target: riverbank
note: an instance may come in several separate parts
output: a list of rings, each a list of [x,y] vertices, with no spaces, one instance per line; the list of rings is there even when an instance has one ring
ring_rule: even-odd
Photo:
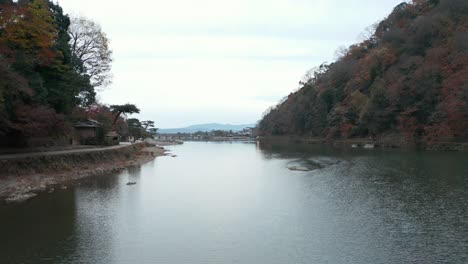
[[[426,143],[428,142],[422,142],[418,144],[408,142],[404,137],[392,135],[390,136],[386,136],[374,139],[364,138],[342,139],[335,139],[331,140],[322,138],[316,138],[297,136],[276,136],[260,137],[259,140],[269,141],[273,141],[293,143],[320,144],[329,145],[338,148],[365,148],[369,149],[376,148],[383,148],[390,149],[388,148],[407,149],[433,151],[468,151],[468,142],[447,142],[443,141]]]
[[[146,163],[152,160],[156,157],[165,155],[167,150],[161,147],[155,146],[150,146],[144,143],[136,143],[138,144],[126,145],[116,148],[110,148],[94,149],[87,151],[82,151],[49,154],[46,152],[41,154],[35,153],[31,155],[24,154],[23,156],[5,158],[0,160],[0,203],[13,203],[22,202],[34,197],[43,192],[52,192],[57,189],[65,189],[79,179],[104,175],[121,171],[127,167]]]

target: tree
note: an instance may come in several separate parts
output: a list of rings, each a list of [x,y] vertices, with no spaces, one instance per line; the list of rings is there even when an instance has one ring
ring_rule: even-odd
[[[128,118],[127,121],[129,131],[130,135],[131,135],[136,138],[142,138],[147,137],[153,135],[157,133],[158,128],[154,128],[154,122],[152,121],[139,121],[138,119],[134,118]],[[147,129],[149,127],[153,127],[149,129],[149,133]]]
[[[110,131],[114,131],[121,135],[127,135],[130,130],[130,126],[129,122],[120,116],[117,119],[114,124],[115,116],[115,112],[112,111],[110,107],[100,103],[96,103],[86,108],[76,107],[74,113],[69,117],[73,122],[80,121],[86,119],[92,119],[97,121],[101,124],[100,129],[101,133],[100,134],[104,135]],[[104,139],[99,137],[98,139],[102,144]]]
[[[145,131],[149,128],[147,127],[153,128],[154,126],[154,121],[146,120],[148,121],[141,121],[141,124],[145,130]]]
[[[133,118],[129,118],[128,120],[127,118],[127,122],[129,133],[129,134],[135,138],[141,138],[142,136],[143,129],[142,127],[142,123],[138,120],[140,119]]]
[[[158,130],[160,129],[158,128],[150,128],[149,130],[150,134],[155,135],[156,135]]]
[[[69,35],[70,19],[58,4],[48,0],[0,0],[0,135],[1,141],[18,146],[30,142],[37,142],[29,139],[37,137],[53,139],[70,133],[68,130],[73,122],[73,113],[77,108],[85,107],[84,112],[91,109],[95,101],[95,87],[104,83],[96,79],[105,80],[103,76],[109,73],[111,58],[107,40],[102,32],[100,39],[88,34],[87,37],[92,37],[94,42],[79,42],[83,39],[76,40],[76,44],[85,43],[92,45],[88,47],[87,51],[92,51],[97,47],[96,42],[103,45],[97,54],[100,63],[83,53],[79,57],[71,51],[71,36]],[[108,128],[118,130],[127,125],[123,119],[118,117],[114,120],[115,115],[107,107],[101,107],[101,111],[96,115],[108,121]],[[91,84],[91,77],[95,78]]]
[[[468,37],[466,33],[468,14],[468,0],[415,0],[398,5],[384,21],[369,28],[362,38],[362,42],[339,50],[336,62],[322,65],[314,70],[308,72],[300,83],[301,87],[265,114],[258,125],[261,135],[296,135],[319,136],[330,138],[395,134],[400,137],[404,132],[412,140],[418,143],[420,139],[431,140],[466,140],[468,133],[468,55]]]
[[[376,35],[375,33],[378,27],[379,27],[379,23],[375,23],[371,25],[365,28],[365,29],[359,36],[359,40],[363,42],[368,40],[372,43],[375,43],[376,41]]]
[[[58,32],[54,24],[54,19],[52,14],[48,7],[48,2],[45,0],[34,0],[27,4],[11,3],[0,4],[0,26],[1,24],[0,44],[2,52],[8,54],[15,62],[19,57],[26,58],[27,64],[36,65],[34,64],[45,65],[50,64],[57,55],[53,48]]]
[[[44,79],[44,83],[47,87],[52,98],[48,98],[48,101],[53,104],[57,111],[64,112],[69,112],[76,105],[87,107],[95,103],[95,97],[96,93],[94,87],[91,83],[90,76],[81,74],[74,69],[76,61],[72,55],[70,43],[71,38],[68,32],[71,22],[69,17],[63,13],[62,7],[49,1],[49,8],[54,18],[54,23],[58,29],[58,33],[54,48],[58,54],[57,61],[53,67],[49,67],[41,70]],[[62,101],[69,101],[67,103]]]
[[[32,96],[32,91],[27,84],[27,80],[13,71],[9,66],[5,59],[0,57],[0,125],[0,135],[5,134],[11,129],[12,125],[11,118],[14,114],[15,106],[20,100],[22,94],[28,96]]]
[[[127,118],[127,123],[129,128],[141,128],[142,126],[141,121],[140,123],[139,119],[135,118],[129,118],[128,120]]]
[[[69,125],[65,121],[65,116],[58,114],[52,109],[46,106],[32,106],[22,105],[15,108],[16,118],[14,126],[16,130],[21,132],[23,136],[36,137],[59,136],[67,134],[68,130],[70,129]]]
[[[112,59],[112,52],[109,46],[109,40],[106,35],[101,29],[100,25],[84,17],[75,17],[71,19],[71,24],[68,31],[71,38],[70,40],[71,50],[73,56],[75,60],[75,69],[82,74],[90,76],[91,80],[91,84],[95,87],[103,87],[107,86],[111,83],[112,75],[110,74]]]
[[[123,114],[125,115],[128,114],[140,113],[140,109],[138,108],[133,104],[126,104],[122,105],[111,105],[110,108],[112,112],[115,116],[114,119],[113,124],[114,126],[116,122],[122,113]]]

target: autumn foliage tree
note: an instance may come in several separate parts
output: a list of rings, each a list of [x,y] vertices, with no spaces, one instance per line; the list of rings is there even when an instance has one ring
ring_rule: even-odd
[[[83,65],[82,61],[76,59],[69,42],[71,38],[68,32],[71,23],[69,17],[64,14],[61,7],[49,0],[29,0],[15,1],[2,0],[0,6],[0,145],[6,142],[11,145],[27,145],[30,138],[39,137],[59,138],[68,136],[70,132],[70,115],[75,107],[90,107],[95,101],[95,87],[89,75],[76,70],[78,65]],[[47,126],[54,129],[41,129]]]
[[[446,140],[467,140],[468,133],[468,0],[417,0],[398,5],[388,17],[373,27],[373,34],[366,34],[362,42],[340,50],[337,62],[324,64],[310,72],[306,80],[301,81],[302,87],[270,110],[259,123],[260,132],[264,135],[297,135],[333,138],[374,137],[389,134],[400,135],[410,142]]]
[[[0,42],[2,45],[2,52],[15,61],[20,56],[34,64],[45,65],[50,64],[57,55],[53,48],[55,39],[57,38],[58,31],[54,24],[54,19],[48,5],[48,2],[44,0],[35,0],[30,3],[21,5],[13,3],[6,4],[2,4],[0,20],[1,29]]]

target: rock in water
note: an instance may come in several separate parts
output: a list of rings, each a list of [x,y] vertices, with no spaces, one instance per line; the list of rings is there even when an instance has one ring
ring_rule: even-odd
[[[13,196],[7,198],[5,201],[7,204],[16,203],[20,203],[32,198],[38,195],[39,194],[31,193],[28,193],[24,194],[17,194]]]
[[[287,167],[289,170],[298,171],[310,171],[323,168],[324,166],[318,162],[312,160],[302,159],[303,160],[298,160],[290,162]]]
[[[129,182],[125,185],[136,185],[136,182]]]
[[[306,167],[298,166],[289,166],[288,168],[289,170],[298,171],[311,171],[312,169]]]

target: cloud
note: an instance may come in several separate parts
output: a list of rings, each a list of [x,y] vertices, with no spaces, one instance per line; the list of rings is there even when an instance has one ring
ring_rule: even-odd
[[[265,109],[297,88],[299,80],[307,70],[324,62],[333,60],[335,49],[352,44],[366,27],[385,17],[400,0],[376,1],[365,0],[355,1],[321,0],[243,0],[232,1],[212,0],[174,0],[170,1],[154,0],[142,0],[134,2],[119,0],[60,0],[66,12],[84,15],[100,23],[110,39],[115,59],[113,66],[114,84],[98,94],[106,104],[133,102],[142,108],[141,118],[155,120],[159,127],[171,127],[210,122],[235,123],[248,123],[257,121]]]

